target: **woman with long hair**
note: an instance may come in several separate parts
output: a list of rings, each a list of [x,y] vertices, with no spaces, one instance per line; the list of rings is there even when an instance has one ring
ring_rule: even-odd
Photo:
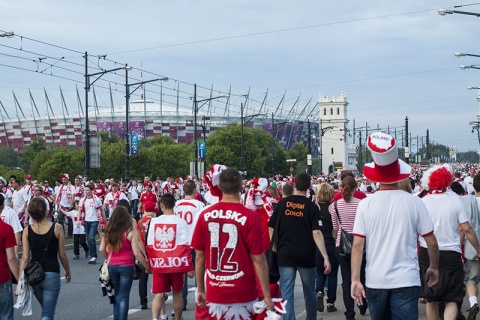
[[[333,312],[337,310],[335,304],[337,291],[338,273],[339,264],[335,254],[335,240],[333,236],[333,230],[332,219],[329,211],[329,207],[332,201],[335,192],[332,186],[327,183],[323,183],[317,188],[316,195],[317,204],[320,210],[320,216],[322,224],[322,231],[328,256],[331,264],[331,271],[328,275],[324,273],[324,259],[317,247],[316,252],[316,274],[315,289],[317,293],[317,308],[319,312],[324,312],[324,302],[323,300],[325,295],[324,288],[327,283],[327,312]]]
[[[353,196],[357,186],[355,179],[351,176],[347,176],[342,181],[342,198],[330,205],[329,210],[331,215],[334,235],[336,238],[336,255],[340,266],[342,278],[342,282],[343,298],[346,311],[345,314],[346,320],[351,320],[355,319],[354,301],[350,294],[351,284],[351,262],[350,258],[342,254],[340,249],[341,241],[341,230],[343,230],[352,236],[356,212],[360,200]],[[365,256],[362,260],[361,272],[360,275],[362,284],[365,285],[365,269],[366,261]],[[367,307],[366,300],[360,308],[360,314],[365,315]]]
[[[109,222],[102,236],[99,251],[104,255],[105,259],[109,259],[108,268],[113,288],[115,292],[114,315],[114,320],[123,320],[128,319],[129,301],[129,296],[133,281],[134,271],[134,256],[145,268],[147,273],[149,270],[149,265],[139,248],[138,239],[137,235],[133,232],[131,215],[126,207],[118,206],[111,213]]]
[[[28,211],[33,223],[24,229],[22,237],[23,251],[19,272],[18,280],[30,260],[40,262],[45,273],[45,277],[43,281],[33,286],[33,293],[43,309],[41,319],[46,320],[54,319],[55,310],[60,290],[60,272],[59,257],[65,272],[65,280],[68,284],[71,280],[71,273],[64,243],[64,230],[62,225],[48,221],[46,204],[43,198],[37,198],[33,197],[28,206]]]

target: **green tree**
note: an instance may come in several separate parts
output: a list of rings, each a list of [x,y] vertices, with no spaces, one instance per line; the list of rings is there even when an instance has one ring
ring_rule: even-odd
[[[107,178],[114,178],[118,181],[125,176],[125,141],[120,140],[114,141],[104,141],[102,137],[101,147],[100,164],[100,168],[92,169],[91,172],[91,178],[95,179],[98,178],[104,179]]]
[[[16,149],[11,147],[1,147],[0,150],[0,165],[3,165],[7,167],[17,167],[19,164],[19,158]]]
[[[60,174],[67,173],[73,176],[80,174],[84,171],[83,161],[84,153],[81,149],[74,147],[63,147],[59,148],[51,149],[40,151],[33,161],[31,163],[30,168],[30,172],[36,179],[41,180],[47,179],[51,181],[55,179],[58,179]]]
[[[38,137],[32,141],[30,145],[25,146],[22,151],[22,154],[19,159],[19,163],[28,173],[30,166],[31,162],[34,160],[38,153],[47,149],[47,148],[45,144],[45,140],[41,137]]]

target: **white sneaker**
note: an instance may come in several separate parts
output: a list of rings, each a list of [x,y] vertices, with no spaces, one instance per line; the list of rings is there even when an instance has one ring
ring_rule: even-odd
[[[92,257],[89,261],[88,263],[91,264],[96,264],[96,260],[97,258],[96,257]]]

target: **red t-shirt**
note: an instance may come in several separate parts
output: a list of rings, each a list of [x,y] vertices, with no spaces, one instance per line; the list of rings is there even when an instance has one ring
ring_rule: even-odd
[[[154,203],[157,203],[157,198],[156,194],[152,192],[148,193],[149,192],[143,192],[141,196],[139,202],[142,203],[142,214],[144,211],[144,206],[146,202],[150,201]]]
[[[207,208],[200,213],[195,229],[191,245],[194,249],[205,252],[206,292],[206,298],[208,302],[224,304],[251,302],[257,299],[257,288],[253,263],[250,255],[255,255],[264,253],[261,222],[259,216],[254,212],[246,208],[243,204],[220,202]]]
[[[96,188],[93,190],[93,194],[98,197],[103,200],[104,197],[107,193],[105,189],[101,184],[100,187]]]
[[[363,192],[356,190],[355,189],[353,196],[353,197],[361,200],[362,199],[366,198],[366,196]],[[342,192],[340,191],[336,193],[333,198],[332,203],[336,201],[337,201],[342,198]]]
[[[11,279],[11,275],[6,253],[6,249],[16,246],[16,240],[14,234],[13,228],[8,224],[0,220],[0,283],[3,283]]]

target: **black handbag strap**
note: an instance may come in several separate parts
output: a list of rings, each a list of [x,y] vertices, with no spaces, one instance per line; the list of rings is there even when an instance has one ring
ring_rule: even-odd
[[[334,202],[334,207],[339,223],[340,229],[343,230],[341,220],[339,214],[337,205],[337,201]]]
[[[54,228],[56,223],[52,223],[52,225],[50,229],[50,235],[46,246],[44,252],[42,256],[42,260],[39,262],[42,263],[46,253],[48,251],[48,247],[53,233],[54,233]]]

